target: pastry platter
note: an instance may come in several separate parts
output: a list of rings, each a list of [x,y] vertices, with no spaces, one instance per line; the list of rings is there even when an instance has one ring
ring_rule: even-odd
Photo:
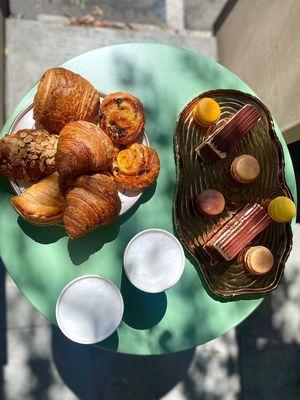
[[[104,95],[82,76],[62,67],[48,69],[40,79],[33,103],[21,111],[9,128],[9,133],[1,140],[0,165],[0,172],[8,178],[17,195],[11,199],[12,206],[19,215],[32,224],[43,226],[62,224],[70,239],[77,239],[95,228],[109,224],[130,209],[139,199],[143,190],[151,186],[158,178],[160,163],[156,150],[150,147],[144,128],[146,119],[143,103],[130,92],[118,91]]]
[[[284,177],[284,161],[281,145],[275,133],[272,118],[269,112],[260,100],[253,96],[239,91],[219,89],[203,93],[198,96],[188,103],[179,116],[175,134],[175,150],[177,166],[177,186],[174,206],[175,222],[179,236],[185,246],[196,260],[210,290],[217,295],[222,297],[247,296],[265,293],[272,290],[278,286],[284,270],[284,266],[292,246],[292,233],[290,223],[282,223],[272,222],[258,235],[251,240],[251,246],[262,245],[271,250],[274,258],[274,264],[270,271],[262,276],[258,276],[245,271],[241,257],[215,257],[211,257],[207,245],[216,232],[221,232],[221,228],[239,211],[248,205],[257,204],[264,206],[271,199],[278,196],[292,197]],[[218,103],[221,109],[221,114],[215,126],[220,126],[244,107],[249,105],[259,112],[260,119],[247,135],[234,145],[234,134],[232,128],[230,151],[226,157],[210,163],[204,163],[195,149],[207,140],[207,128],[203,127],[196,123],[193,117],[193,111],[198,102],[207,98],[212,98]],[[260,172],[253,183],[239,184],[231,179],[229,168],[234,158],[244,154],[249,155],[258,162]],[[226,199],[226,205],[223,211],[214,216],[204,215],[198,212],[195,201],[197,194],[208,188],[218,190]],[[243,225],[237,236],[245,236],[249,232],[243,232]],[[241,238],[229,246],[239,246]],[[235,232],[230,233],[229,227],[227,231],[232,237]],[[250,232],[253,227],[249,224]],[[245,219],[242,225],[247,224]],[[209,152],[208,156],[213,157]]]
[[[25,107],[20,112],[11,125],[8,130],[8,134],[24,129],[34,129],[35,125],[35,121],[33,118],[33,103],[31,103]],[[119,196],[122,204],[121,209],[119,214],[120,216],[127,212],[131,208],[133,207],[142,195],[142,191],[132,191],[125,189],[119,188]],[[13,189],[16,194],[20,194],[26,189],[31,186],[31,183],[16,180],[12,179],[10,182]],[[148,137],[144,130],[139,142],[147,146],[150,146],[149,142]]]

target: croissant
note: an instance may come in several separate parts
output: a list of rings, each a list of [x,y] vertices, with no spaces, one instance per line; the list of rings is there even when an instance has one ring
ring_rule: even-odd
[[[100,174],[95,174],[90,176],[86,175],[81,176],[74,180],[66,195],[66,205],[63,220],[64,225],[68,235],[72,239],[78,238],[82,236],[88,231],[93,229],[101,225],[105,225],[109,223],[118,216],[121,208],[121,202],[118,193],[116,184],[112,176]]]
[[[64,198],[59,189],[58,180],[58,175],[56,172],[51,175],[34,184],[20,195],[12,197],[11,203],[16,212],[20,215],[27,221],[33,224],[45,226],[60,223],[62,220],[65,202]]]
[[[62,130],[59,136],[57,151],[55,159],[56,168],[61,178],[64,179],[77,176],[85,173],[98,171],[107,168],[111,162],[114,150],[113,144],[107,135],[97,126],[91,123],[83,121],[78,121],[67,124]]]
[[[141,132],[143,131],[145,123],[145,115],[143,106],[140,100],[131,94],[124,92],[116,92],[106,96],[100,105],[99,122],[100,127],[108,134],[114,144],[119,145],[126,145],[135,142]]]
[[[46,130],[24,129],[15,133],[4,136],[0,141],[0,173],[10,178],[25,181],[33,181],[38,180],[53,173],[55,169],[54,157],[56,152],[57,140],[58,139],[57,135],[50,135]]]
[[[86,79],[75,73],[64,68],[53,68],[46,71],[41,78],[37,91],[34,98],[34,107],[33,116],[37,124],[43,127],[52,133],[58,133],[67,123],[79,120],[92,121],[97,114],[99,109],[99,103],[100,99],[99,94],[95,88]]]
[[[113,167],[113,175],[119,187],[131,190],[141,190],[148,187],[157,179],[160,168],[160,162],[156,150],[141,144],[136,143],[121,151],[117,150],[114,155],[112,167]]]

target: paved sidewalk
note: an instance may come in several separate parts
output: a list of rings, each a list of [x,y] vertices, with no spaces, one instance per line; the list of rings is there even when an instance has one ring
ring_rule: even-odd
[[[196,51],[216,60],[217,56],[216,39],[206,33],[196,35],[179,35],[168,33],[144,31],[117,30],[100,28],[72,27],[57,23],[43,23],[38,21],[22,20],[10,18],[6,20],[6,46],[7,50],[6,67],[6,111],[8,115],[29,89],[40,77],[43,72],[50,67],[59,65],[68,59],[92,49],[111,44],[129,42],[156,42],[176,45]]]
[[[105,20],[111,21],[134,22],[157,25],[163,28],[168,28],[173,27],[176,29],[186,28],[200,31],[203,30],[211,30],[214,22],[220,13],[227,0],[125,0],[89,0],[87,1],[81,0],[83,7],[76,6],[76,0],[10,0],[10,9],[12,14],[28,19],[36,19],[39,14],[43,14],[77,16],[83,16],[87,14],[93,14],[94,5],[100,6],[103,11]]]

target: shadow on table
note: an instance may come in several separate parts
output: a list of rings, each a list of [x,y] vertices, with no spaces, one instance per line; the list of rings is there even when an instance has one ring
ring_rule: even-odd
[[[68,250],[71,260],[75,265],[79,265],[86,261],[93,254],[101,249],[105,244],[114,240],[118,237],[120,226],[133,216],[140,206],[150,200],[154,194],[156,189],[156,182],[150,188],[144,191],[140,199],[134,205],[131,209],[120,217],[114,222],[106,226],[98,228],[88,233],[81,238],[68,241]],[[41,227],[30,224],[20,217],[19,217],[17,221],[23,232],[33,240],[41,244],[51,244],[66,236],[66,233],[63,227],[57,225]]]
[[[167,297],[165,292],[157,293],[147,293],[140,290],[133,286],[128,279],[123,270],[121,284],[121,291],[124,302],[124,312],[123,319],[126,324],[133,328],[142,330],[145,329],[149,329],[158,324],[165,314],[167,307]]]
[[[186,374],[194,355],[194,349],[178,353],[159,356],[150,356],[144,357],[120,354],[90,346],[79,345],[68,340],[57,329],[53,328],[52,342],[53,358],[60,376],[73,392],[82,400],[119,400],[136,399],[151,400],[158,399],[171,390]]]
[[[55,242],[66,235],[64,228],[61,226],[55,225],[42,227],[40,226],[33,225],[27,222],[23,218],[19,217],[17,221],[19,226],[25,234],[35,241],[41,244],[49,244]]]

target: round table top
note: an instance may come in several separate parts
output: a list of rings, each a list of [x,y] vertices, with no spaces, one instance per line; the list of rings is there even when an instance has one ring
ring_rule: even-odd
[[[122,258],[127,243],[136,233],[149,228],[161,228],[176,234],[172,223],[172,209],[175,186],[175,166],[173,150],[173,133],[178,113],[190,100],[200,93],[214,88],[229,88],[254,93],[242,80],[222,66],[197,53],[170,46],[146,43],[113,45],[94,50],[69,60],[63,66],[81,74],[93,83],[95,87],[105,93],[122,90],[131,92],[140,98],[144,104],[147,118],[146,128],[151,146],[157,149],[161,160],[161,170],[157,183],[143,193],[140,201],[126,214],[108,226],[96,229],[80,239],[72,241],[67,238],[62,226],[38,227],[29,224],[16,215],[10,204],[12,191],[5,177],[0,178],[1,194],[0,198],[1,208],[0,229],[2,234],[0,253],[8,271],[24,295],[46,318],[55,323],[55,303],[63,287],[74,278],[87,274],[99,274],[111,280],[120,288],[125,304],[123,321],[116,332],[98,346],[125,353],[150,355],[180,351],[210,341],[240,323],[260,304],[262,298],[257,299],[224,301],[211,297],[204,288],[190,257],[186,254],[185,270],[180,281],[172,288],[165,292],[157,294],[147,294],[136,289],[128,282],[123,271]],[[284,148],[286,178],[292,193],[296,198],[296,184],[290,156],[281,133],[276,126],[276,132]],[[1,135],[6,133],[15,116],[33,100],[36,85],[25,96],[6,123]]]

